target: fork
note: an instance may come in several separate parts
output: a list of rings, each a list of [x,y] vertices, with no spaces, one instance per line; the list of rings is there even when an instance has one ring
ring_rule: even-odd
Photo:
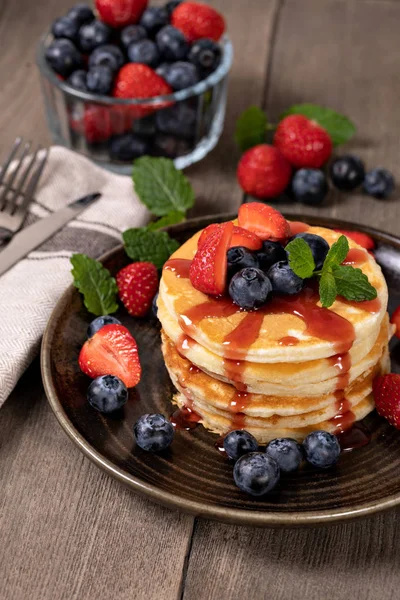
[[[43,156],[39,158],[40,147],[39,146],[28,161],[25,160],[31,149],[31,141],[24,144],[20,157],[17,162],[16,156],[22,144],[22,138],[18,137],[15,142],[10,153],[5,162],[0,172],[0,189],[3,188],[0,192],[0,243],[8,240],[21,228],[36,189],[48,156],[48,151],[46,150]],[[12,173],[9,169],[11,163],[15,158],[16,162]],[[13,187],[14,181],[18,187]],[[20,197],[23,199],[19,202]],[[7,173],[9,175],[6,180]]]

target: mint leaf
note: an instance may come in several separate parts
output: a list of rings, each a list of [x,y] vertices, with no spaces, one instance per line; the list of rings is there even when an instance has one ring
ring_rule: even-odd
[[[154,231],[150,231],[146,228],[139,228],[135,229],[128,229],[123,234],[123,238],[126,252],[133,261],[140,261],[151,262],[159,269],[161,269],[172,253],[179,248],[179,243],[170,237],[167,232]]]
[[[156,231],[162,228],[166,227],[183,222],[185,219],[185,214],[181,212],[177,211],[172,211],[167,215],[161,218],[154,222],[149,223],[146,228],[149,231]]]
[[[84,297],[84,303],[89,312],[97,316],[107,315],[115,312],[119,309],[115,298],[118,291],[115,279],[111,275],[109,271],[99,262],[84,254],[75,254],[69,259],[73,267],[71,271],[74,279],[73,283]]]
[[[250,148],[259,144],[265,143],[266,138],[267,118],[263,110],[256,106],[251,106],[240,115],[236,123],[235,133],[234,137],[239,149],[243,152]]]
[[[330,248],[324,262],[323,269],[340,265],[345,259],[349,251],[349,244],[345,235],[341,235],[335,243]]]
[[[377,291],[370,283],[367,276],[358,268],[340,265],[333,268],[333,274],[337,289],[337,293],[347,299],[347,300],[361,302],[359,301],[371,300],[377,297]]]
[[[332,139],[333,144],[336,146],[346,143],[356,133],[356,127],[347,117],[327,108],[312,104],[307,103],[291,106],[282,116],[282,117],[292,114],[301,114],[319,123],[329,134]]]
[[[315,262],[309,245],[301,238],[294,238],[285,248],[289,256],[289,265],[296,275],[304,279],[311,277],[315,269]]]
[[[133,167],[133,178],[135,190],[143,204],[156,216],[165,216],[173,211],[177,211],[183,213],[194,205],[195,197],[194,191],[189,181],[182,172],[176,169],[172,160],[164,158],[155,158],[147,156],[143,156],[135,161]]]
[[[319,293],[321,302],[323,307],[327,308],[331,306],[334,302],[336,298],[337,292],[335,278],[330,269],[328,269],[323,271],[319,284]]]

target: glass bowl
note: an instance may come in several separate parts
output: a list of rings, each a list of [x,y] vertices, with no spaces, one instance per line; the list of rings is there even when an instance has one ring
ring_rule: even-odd
[[[45,59],[45,49],[53,38],[48,32],[40,40],[37,51],[37,63],[39,68],[47,121],[53,141],[87,156],[101,166],[123,174],[131,174],[132,159],[143,154],[172,158],[177,168],[182,169],[202,159],[216,146],[223,129],[227,95],[227,80],[233,57],[232,44],[226,35],[221,40],[222,55],[220,65],[211,75],[191,87],[169,95],[145,99],[124,99],[98,95],[74,89],[53,71]],[[132,132],[136,140],[135,157],[129,156],[126,161],[116,160],[114,150],[117,137]],[[179,136],[176,132],[176,120],[179,116]]]

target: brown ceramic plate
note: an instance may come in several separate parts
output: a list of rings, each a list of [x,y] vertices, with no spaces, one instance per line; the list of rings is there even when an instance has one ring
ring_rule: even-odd
[[[365,515],[400,504],[400,432],[391,427],[374,412],[365,421],[373,437],[368,446],[342,455],[336,468],[326,471],[319,471],[306,467],[294,474],[282,477],[276,490],[262,499],[249,497],[233,486],[232,467],[214,448],[217,436],[208,432],[201,426],[191,431],[178,431],[169,451],[158,455],[146,453],[136,446],[133,435],[133,425],[139,416],[148,412],[161,412],[168,415],[172,412],[171,397],[174,391],[165,368],[160,348],[160,333],[158,324],[150,319],[133,319],[123,309],[116,315],[132,332],[138,343],[143,369],[142,380],[136,389],[130,391],[129,401],[117,416],[106,417],[92,409],[85,400],[89,379],[79,371],[77,359],[81,346],[86,338],[86,329],[92,318],[85,308],[80,295],[71,285],[55,307],[44,336],[42,350],[42,370],[44,385],[51,407],[64,430],[85,454],[100,467],[132,489],[164,504],[196,514],[238,524],[271,525],[299,525],[329,522]],[[400,303],[400,239],[378,231],[330,219],[297,216],[293,219],[324,226],[363,230],[373,236],[377,243],[376,258],[383,268],[390,290],[390,311]],[[211,222],[226,220],[234,216],[226,214],[192,221],[170,228],[170,233],[181,243]],[[103,263],[113,274],[129,262],[121,246],[104,256]],[[400,342],[392,342],[392,360],[394,371],[400,363]]]

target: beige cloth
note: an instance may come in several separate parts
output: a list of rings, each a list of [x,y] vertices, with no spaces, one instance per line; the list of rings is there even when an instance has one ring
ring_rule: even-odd
[[[90,160],[64,148],[55,146],[51,150],[26,222],[26,226],[54,212],[73,200],[93,192],[101,192],[102,197],[46,242],[13,267],[0,278],[0,407],[16,384],[19,378],[38,352],[42,335],[52,310],[63,291],[72,281],[69,257],[76,252],[83,252],[95,258],[111,248],[121,243],[121,232],[130,227],[140,226],[148,222],[149,214],[134,193],[131,178],[114,174],[94,165]]]

